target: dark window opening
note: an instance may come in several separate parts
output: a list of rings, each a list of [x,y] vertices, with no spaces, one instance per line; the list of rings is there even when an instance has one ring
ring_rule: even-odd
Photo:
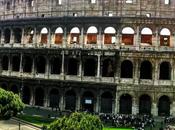
[[[133,65],[131,61],[127,60],[126,60],[122,62],[121,65],[121,78],[132,78],[133,76]]]
[[[42,106],[44,105],[44,90],[41,88],[37,88],[35,91],[35,105]]]
[[[68,110],[74,111],[76,107],[76,95],[74,91],[72,90],[70,90],[66,92],[65,97],[65,109]]]
[[[169,46],[170,44],[170,36],[166,36],[162,35],[160,37],[160,45],[163,46]]]
[[[86,59],[84,63],[84,76],[95,76],[96,74],[96,63],[95,59]]]
[[[139,104],[139,114],[149,114],[147,115],[151,114],[151,106],[152,102],[151,104],[151,98],[147,95],[143,95],[140,97]]]
[[[160,64],[160,72],[159,79],[164,80],[170,80],[171,78],[171,67],[169,62],[164,62]]]
[[[72,58],[70,58],[68,62],[68,67],[67,74],[70,75],[77,75],[78,69],[78,61],[76,59]]]
[[[56,57],[52,58],[50,62],[51,62],[51,74],[60,74],[61,72],[62,61],[61,60],[59,57]]]
[[[110,92],[106,92],[102,94],[101,97],[101,112],[104,113],[112,113],[112,103],[113,97],[111,93]]]
[[[4,43],[10,43],[11,31],[8,29],[7,28],[4,32]]]
[[[56,89],[52,89],[50,92],[50,107],[55,108],[59,108],[59,91]]]
[[[141,43],[146,43],[150,45],[152,45],[152,35],[141,35]]]
[[[2,70],[8,70],[9,60],[8,56],[3,56],[2,61]]]
[[[40,56],[36,58],[36,71],[37,73],[41,73],[44,74],[45,72],[46,61],[44,57],[42,56]]]
[[[122,34],[122,43],[124,43],[124,45],[133,45],[134,37],[134,35],[132,34]]]
[[[122,114],[132,114],[132,97],[130,95],[126,94],[125,94],[120,97],[120,101],[118,102],[120,102],[119,113]]]
[[[6,9],[9,10],[10,10],[10,2],[7,2]]]
[[[94,112],[94,96],[92,92],[87,91],[87,92],[84,93],[82,97],[82,102],[81,100],[82,104],[82,109],[83,111]]]
[[[107,59],[103,61],[102,74],[103,77],[113,77],[114,75],[114,68],[113,61],[109,59]]]
[[[8,87],[4,82],[1,86],[2,89],[7,90],[8,88]]]
[[[10,91],[11,91],[16,94],[19,94],[19,91],[17,86],[16,85],[12,85],[10,89]]]
[[[30,73],[32,70],[32,66],[33,62],[30,56],[25,56],[23,60],[23,72],[25,72]]]
[[[152,66],[150,62],[148,61],[144,61],[141,63],[140,74],[140,79],[152,79]]]
[[[97,34],[87,34],[87,44],[96,44],[97,42]]]
[[[158,115],[161,116],[169,116],[170,114],[170,101],[169,97],[168,97],[164,95],[165,96],[160,97],[158,104]]]
[[[24,103],[26,104],[30,104],[30,100],[31,94],[29,87],[25,86],[23,88],[22,98]]]
[[[15,28],[14,31],[14,42],[17,43],[21,43],[22,34],[22,30],[19,28]]]
[[[18,56],[13,56],[12,59],[12,71],[19,71],[20,67],[20,57]]]

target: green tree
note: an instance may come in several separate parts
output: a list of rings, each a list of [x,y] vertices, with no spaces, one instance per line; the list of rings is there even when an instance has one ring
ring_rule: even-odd
[[[50,130],[102,130],[103,128],[102,122],[101,121],[99,117],[97,116],[86,113],[80,113],[76,112],[74,113],[73,113],[69,116],[65,117],[67,116],[62,117],[50,124],[49,129]]]
[[[0,89],[0,119],[5,119],[10,118],[10,117],[15,115],[19,112],[23,110],[24,106],[24,103],[23,103],[18,95],[13,93],[14,92],[7,91],[1,88]]]

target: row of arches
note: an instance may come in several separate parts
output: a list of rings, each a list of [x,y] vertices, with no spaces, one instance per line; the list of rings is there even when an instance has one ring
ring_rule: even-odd
[[[11,30],[8,28],[4,29],[4,43],[10,43],[10,40],[12,36],[12,32],[14,35],[14,43],[21,43],[22,40],[23,30],[25,39],[23,42],[32,43],[37,42],[34,39],[35,35],[38,35],[39,40],[38,42],[42,44],[46,44],[50,42],[54,43],[55,44],[62,44],[65,37],[67,40],[68,44],[80,44],[82,42],[88,44],[97,44],[98,40],[98,35],[102,33],[103,35],[103,42],[101,43],[107,44],[111,44],[119,42],[121,42],[121,45],[134,45],[134,40],[135,34],[139,32],[137,32],[131,27],[126,27],[122,28],[121,33],[121,40],[118,39],[117,35],[119,35],[115,28],[110,26],[105,28],[102,32],[99,32],[99,29],[95,26],[91,26],[85,30],[81,29],[78,27],[74,27],[68,32],[64,31],[67,30],[62,28],[64,27],[59,27],[54,30],[51,32],[50,28],[45,27],[41,28],[40,32],[37,33],[35,29],[33,28],[29,28],[25,29],[25,31],[20,28],[13,28],[15,29]],[[140,30],[140,44],[145,46],[152,45],[152,43],[154,35],[153,31],[148,27],[145,27]],[[167,28],[162,28],[159,33],[160,37],[159,39],[161,47],[162,46],[169,46],[170,44],[170,39],[171,33],[169,29]],[[85,37],[81,35],[86,34]]]
[[[34,105],[39,106],[45,106],[46,101],[48,106],[49,107],[56,108],[60,108],[62,104],[60,103],[61,101],[61,96],[63,96],[64,102],[64,110],[70,110],[74,111],[78,108],[84,111],[88,111],[93,112],[95,111],[95,105],[101,106],[100,107],[98,112],[107,113],[112,113],[114,108],[114,101],[115,96],[109,91],[104,91],[98,98],[101,100],[96,104],[97,100],[96,94],[89,90],[85,91],[81,94],[77,94],[73,89],[68,90],[64,92],[64,96],[62,93],[59,89],[55,88],[50,89],[50,90],[47,95],[45,91],[42,87],[38,87],[32,92],[30,88],[28,86],[24,86],[22,90],[22,96],[23,102],[27,104],[31,104],[31,99],[33,95],[34,101]],[[122,94],[118,99],[120,100],[115,102],[119,104],[116,106],[119,106],[119,111],[117,111],[121,114],[132,114],[133,104],[133,100],[132,96],[126,93],[127,94]],[[152,100],[150,96],[146,94],[144,94],[139,97],[138,102],[138,113],[141,114],[151,114],[153,109]],[[157,103],[158,115],[162,116],[163,115],[170,115],[170,108],[171,102],[169,97],[165,95],[163,95],[158,99]],[[9,91],[13,91],[15,93],[19,93],[18,88],[16,85],[12,85]],[[80,106],[78,107],[77,108],[78,96],[80,96]],[[2,84],[2,88],[6,89],[7,91],[7,86],[4,84]]]
[[[98,61],[97,58],[93,58],[91,57],[87,58],[83,58],[82,64],[80,60],[80,59],[75,58],[71,57],[64,59],[64,64],[63,66],[62,61],[63,59],[59,56],[52,57],[48,60],[43,56],[39,56],[33,59],[32,60],[31,56],[26,55],[22,57],[22,64],[21,61],[21,56],[19,55],[12,56],[11,61],[10,60],[8,56],[4,55],[2,58],[2,70],[6,70],[5,71],[9,70],[9,65],[11,62],[11,70],[14,71],[19,72],[20,70],[20,66],[22,67],[22,71],[26,73],[30,73],[34,71],[37,73],[45,74],[47,71],[51,74],[61,74],[62,72],[62,67],[64,66],[64,73],[68,75],[77,75],[81,73],[85,76],[96,76],[97,74]],[[120,77],[123,78],[133,78],[134,76],[135,67],[132,61],[128,60],[123,60],[120,65],[121,66],[116,66],[115,64],[115,60],[112,58],[105,58],[101,60],[100,73],[101,77],[114,77],[116,73],[117,67],[119,67],[120,72]],[[143,60],[139,65],[139,71],[140,73],[139,78],[142,79],[153,79],[153,73],[154,69],[155,69],[150,61],[146,60]],[[159,79],[162,80],[171,80],[172,68],[170,62],[166,61],[163,61],[159,63],[158,67],[159,71],[158,70]],[[83,73],[79,71],[81,66],[83,69]],[[47,63],[49,67],[49,70],[47,70]],[[88,66],[91,65],[91,67]]]

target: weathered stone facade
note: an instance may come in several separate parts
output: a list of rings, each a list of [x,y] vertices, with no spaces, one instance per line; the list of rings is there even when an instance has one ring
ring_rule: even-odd
[[[21,93],[24,102],[31,105],[47,107],[58,107],[62,110],[87,110],[95,112],[141,114],[146,113],[156,115],[175,115],[175,98],[174,94],[175,90],[175,64],[174,57],[175,39],[174,32],[175,16],[173,12],[175,9],[175,2],[171,1],[167,5],[164,0],[148,1],[150,0],[135,0],[131,3],[126,3],[133,0],[96,0],[94,3],[89,0],[66,0],[59,4],[59,0],[51,1],[29,0],[27,3],[21,0],[14,2],[15,1],[1,1],[2,7],[0,13],[1,18],[0,25],[0,82],[2,87],[17,93]]]

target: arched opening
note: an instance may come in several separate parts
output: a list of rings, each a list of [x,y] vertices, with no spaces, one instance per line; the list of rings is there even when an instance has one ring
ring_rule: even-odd
[[[27,34],[28,39],[27,43],[33,43],[34,31],[34,30],[30,28],[26,31],[28,31]]]
[[[98,31],[96,27],[94,26],[92,26],[88,28],[87,33],[87,44],[96,44],[97,42],[97,35]]]
[[[143,28],[141,32],[141,43],[143,44],[144,42],[144,45],[152,45],[152,34],[153,34],[151,29],[146,27],[147,28]]]
[[[23,72],[25,72],[30,73],[32,70],[33,61],[31,57],[29,56],[24,56],[23,61]]]
[[[144,61],[141,63],[140,72],[140,79],[152,79],[152,64],[148,61]]]
[[[20,68],[20,57],[18,56],[13,56],[12,59],[12,71],[14,71],[18,72]]]
[[[4,43],[10,43],[11,32],[10,29],[5,29],[4,32]]]
[[[22,31],[20,28],[15,28],[14,31],[14,42],[17,43],[21,43]]]
[[[28,86],[24,86],[23,89],[22,98],[24,103],[26,104],[30,104],[31,92],[29,87]]]
[[[102,72],[102,76],[105,77],[113,77],[114,75],[114,65],[112,60],[110,59],[105,59],[103,62]]]
[[[7,84],[3,83],[2,85],[1,83],[1,88],[5,90],[8,90],[8,88]]]
[[[74,91],[72,90],[70,90],[66,92],[65,95],[65,109],[68,110],[74,111],[76,107],[76,95]]]
[[[72,44],[79,43],[80,31],[78,27],[75,27],[71,29],[70,34],[70,43]]]
[[[120,97],[120,101],[118,102],[120,102],[119,113],[122,114],[132,114],[132,98],[129,94],[125,94]]]
[[[95,76],[96,74],[96,60],[92,58],[88,58],[90,59],[85,59],[84,64],[84,76]]]
[[[52,89],[50,92],[50,101],[49,99],[50,103],[50,107],[53,108],[57,108],[55,109],[59,108],[59,102],[60,98],[59,95],[59,91],[56,89]]]
[[[84,91],[84,95],[83,93],[81,100],[82,98],[82,109],[83,111],[94,112],[94,96],[92,92],[88,91],[86,91],[85,93]]]
[[[134,30],[130,27],[125,27],[124,29],[123,27],[122,34],[122,44],[127,45],[133,45],[134,41]]]
[[[171,66],[169,62],[162,62],[160,65],[160,72],[159,79],[162,80],[170,80],[171,78]]]
[[[10,7],[11,5],[9,0],[6,5],[6,9],[9,10],[10,10]]]
[[[53,43],[58,44],[62,44],[63,40],[63,29],[60,27],[58,27],[55,31],[55,42]]]
[[[112,113],[112,103],[113,97],[111,93],[109,92],[104,92],[101,96],[101,112],[104,113]]]
[[[121,78],[132,78],[133,76],[133,65],[131,61],[127,60],[126,60],[122,62],[121,65]]]
[[[169,97],[164,95],[165,96],[160,97],[158,103],[158,115],[161,116],[169,116],[170,114],[170,101]]]
[[[104,34],[104,44],[115,44],[116,42],[116,36],[115,38],[116,30],[112,27],[107,27],[106,29],[105,27]]]
[[[147,115],[151,114],[151,100],[150,96],[146,95],[142,95],[139,100],[139,114],[149,114]]]
[[[14,85],[13,84],[10,88],[10,92],[11,91],[16,94],[19,94],[18,86]]]
[[[38,73],[40,73],[44,74],[45,73],[46,59],[42,56],[38,56],[36,59],[36,72]]]
[[[51,66],[51,74],[60,74],[61,72],[61,70],[62,62],[60,57],[52,57],[50,62]]]
[[[35,105],[39,106],[43,106],[44,104],[44,95],[45,97],[43,88],[39,87],[40,88],[36,88],[35,93]]]
[[[170,46],[170,37],[171,33],[169,29],[165,28],[163,28],[160,32],[160,45],[163,46]]]
[[[47,44],[48,42],[48,31],[46,27],[44,27],[43,29],[42,27],[41,34],[41,43],[43,44]]]
[[[2,59],[2,70],[6,70],[7,71],[8,70],[9,60],[8,56],[3,56]]]
[[[68,62],[67,74],[70,75],[77,75],[78,73],[78,60],[74,58],[70,58]]]

